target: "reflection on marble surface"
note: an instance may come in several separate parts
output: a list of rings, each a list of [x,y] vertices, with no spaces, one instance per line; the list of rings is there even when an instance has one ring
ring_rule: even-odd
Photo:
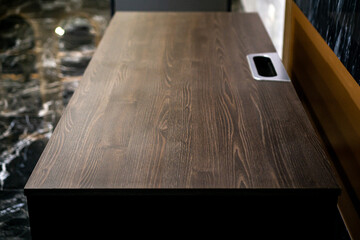
[[[330,0],[326,1],[314,0],[295,0],[296,3],[320,34],[344,65],[360,86],[360,1],[356,0]]]
[[[30,239],[25,197],[22,190],[48,141],[65,107],[76,88],[104,32],[110,18],[110,5],[109,0],[104,1],[88,0],[5,0],[0,3],[0,239]]]
[[[34,31],[28,21],[19,15],[13,14],[5,17],[0,21],[0,57],[1,63],[0,68],[2,73],[13,73],[17,74],[22,73],[25,79],[28,79],[30,75],[35,69],[35,54],[30,50],[34,48],[35,44]]]

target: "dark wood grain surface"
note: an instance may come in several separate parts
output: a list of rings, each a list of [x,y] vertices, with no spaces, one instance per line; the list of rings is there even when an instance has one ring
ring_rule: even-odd
[[[221,13],[140,13],[122,12],[115,15],[81,82],[40,159],[26,186],[27,192],[36,189],[160,189],[204,188],[237,189],[338,189],[322,146],[315,133],[304,111],[291,83],[261,82],[252,79],[246,59],[246,53],[266,52],[275,50],[257,14]]]

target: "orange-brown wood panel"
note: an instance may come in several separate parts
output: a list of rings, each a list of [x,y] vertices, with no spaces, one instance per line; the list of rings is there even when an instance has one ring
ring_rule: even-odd
[[[354,239],[360,239],[360,233],[359,228],[360,224],[358,212],[355,210],[359,207],[360,190],[360,87],[321,36],[297,6],[292,0],[287,0],[286,15],[284,45],[284,64],[287,69],[298,92],[310,113],[312,119],[329,148],[331,154],[338,172],[338,176],[341,180],[343,185],[343,192],[339,200],[339,207],[350,233]]]

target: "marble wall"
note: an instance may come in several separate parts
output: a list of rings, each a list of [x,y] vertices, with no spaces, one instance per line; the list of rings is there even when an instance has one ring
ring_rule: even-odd
[[[334,52],[357,82],[360,86],[360,0],[355,0],[294,0],[299,7]]]

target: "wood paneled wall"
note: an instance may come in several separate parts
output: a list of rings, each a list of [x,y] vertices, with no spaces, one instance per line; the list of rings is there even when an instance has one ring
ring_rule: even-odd
[[[328,148],[335,169],[342,184],[342,193],[339,200],[339,208],[350,233],[353,239],[360,239],[359,203],[360,195],[360,87],[332,50],[298,7],[292,0],[287,0],[283,58],[284,64],[315,126]]]

